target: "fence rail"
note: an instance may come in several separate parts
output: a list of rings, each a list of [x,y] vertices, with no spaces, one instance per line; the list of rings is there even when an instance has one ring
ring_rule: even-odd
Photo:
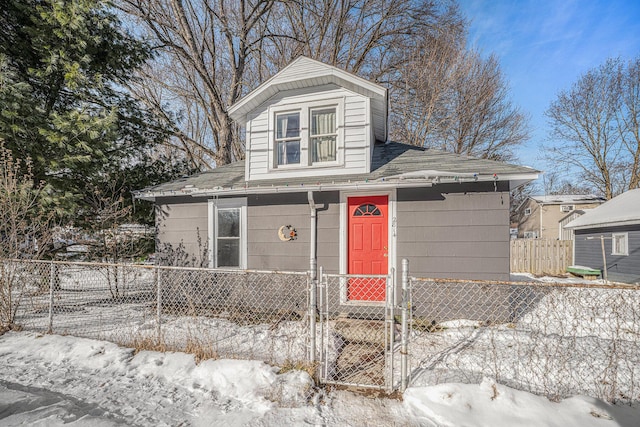
[[[572,264],[573,252],[573,240],[526,239],[515,239],[510,241],[510,264],[511,272],[525,272],[540,275],[548,274],[557,275],[566,273],[566,268]]]

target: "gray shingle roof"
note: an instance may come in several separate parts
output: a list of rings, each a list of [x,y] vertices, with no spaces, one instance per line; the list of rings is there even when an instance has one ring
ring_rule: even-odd
[[[574,228],[579,229],[640,224],[640,189],[634,189],[621,194],[594,209],[588,211],[583,215],[568,223],[564,228]]]
[[[363,183],[393,179],[405,180],[418,179],[424,181],[436,181],[444,177],[454,180],[459,178],[485,180],[508,180],[510,175],[536,175],[540,172],[528,167],[514,165],[501,162],[464,156],[433,149],[426,149],[405,144],[392,142],[385,144],[376,144],[374,148],[371,173],[365,174],[324,176],[276,179],[245,182],[245,161],[236,162],[207,171],[141,190],[136,195],[141,198],[150,198],[161,196],[181,195],[205,191],[213,192],[234,190],[238,193],[248,190],[255,192],[261,188],[270,189],[277,187],[297,187],[310,185]]]

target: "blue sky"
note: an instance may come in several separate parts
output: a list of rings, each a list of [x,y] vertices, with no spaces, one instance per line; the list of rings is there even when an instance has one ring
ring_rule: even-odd
[[[499,57],[502,69],[510,83],[513,102],[531,117],[532,137],[528,144],[518,151],[519,163],[550,172],[553,166],[545,164],[540,158],[539,146],[544,142],[551,143],[548,139],[548,127],[544,112],[560,90],[569,88],[584,72],[601,64],[610,56],[620,56],[628,59],[640,55],[640,0],[459,0],[462,11],[470,21],[469,43],[478,48],[486,55],[493,52]]]

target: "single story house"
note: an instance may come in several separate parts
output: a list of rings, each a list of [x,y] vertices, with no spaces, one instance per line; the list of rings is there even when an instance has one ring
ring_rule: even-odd
[[[640,189],[634,189],[621,194],[567,224],[565,228],[573,230],[575,235],[574,254],[574,264],[604,271],[605,259],[609,280],[628,283],[640,283]]]
[[[552,240],[571,240],[571,234],[564,232],[563,227],[566,218],[597,207],[607,200],[596,195],[534,195],[528,197],[516,208],[515,215],[517,219],[517,238],[538,238]]]
[[[537,178],[539,172],[531,168],[465,156],[388,141],[388,94],[386,88],[334,67],[304,57],[300,57],[229,108],[229,115],[246,129],[246,160],[138,191],[137,198],[153,201],[156,205],[159,248],[179,246],[190,255],[203,254],[210,267],[302,271],[322,266],[325,272],[348,274],[387,274],[400,269],[402,258],[410,259],[412,275],[427,277],[508,280],[509,276],[509,190]],[[366,294],[377,300],[383,291],[374,290]]]

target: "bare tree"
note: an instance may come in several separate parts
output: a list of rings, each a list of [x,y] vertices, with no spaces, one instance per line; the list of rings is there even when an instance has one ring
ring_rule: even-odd
[[[551,195],[588,195],[596,193],[590,185],[583,183],[582,184],[573,182],[568,178],[568,173],[557,169],[552,171],[544,173],[542,182],[543,186],[544,194]]]
[[[640,107],[640,57],[626,63],[621,58],[611,58],[600,66],[582,75],[570,90],[561,91],[546,113],[551,125],[550,135],[558,144],[545,147],[545,159],[578,171],[579,178],[592,185],[608,199],[628,189],[637,188],[640,183],[640,140],[638,127]]]
[[[52,237],[53,223],[51,211],[47,211],[42,204],[42,200],[45,188],[43,185],[34,185],[30,160],[14,159],[10,150],[5,148],[2,140],[0,140],[0,333],[4,329],[13,327],[17,310],[30,293],[44,291],[46,283],[37,282],[36,278],[21,269],[21,265],[11,260],[20,259],[39,259],[52,249]]]
[[[485,59],[476,51],[466,49],[464,45],[464,33],[460,34],[452,28],[436,38],[428,39],[411,53],[412,59],[404,66],[400,82],[396,89],[395,102],[405,106],[402,110],[393,111],[397,137],[416,145],[438,148],[455,153],[499,160],[513,160],[513,149],[528,139],[528,119],[509,99],[508,87],[496,57],[492,55]]]
[[[390,93],[392,109],[390,117],[391,138],[418,146],[425,146],[429,137],[442,125],[440,120],[449,116],[441,112],[450,94],[450,90],[460,76],[460,69],[457,65],[459,58],[464,54],[466,33],[462,22],[451,19],[439,26],[436,31],[426,32],[414,38],[414,43],[402,52],[403,60],[399,62],[394,78],[389,79],[391,89]]]
[[[226,112],[227,107],[238,100],[247,86],[251,86],[252,82],[246,71],[248,64],[254,57],[258,46],[265,33],[260,31],[264,26],[260,25],[273,6],[274,0],[241,0],[230,2],[222,0],[121,0],[118,5],[139,23],[156,45],[157,59],[150,63],[143,75],[144,84],[139,85],[132,90],[155,111],[173,125],[173,133],[178,143],[185,151],[195,166],[204,167],[214,163],[219,165],[228,163],[243,156],[243,149],[236,127]]]
[[[464,23],[454,2],[447,0],[436,1],[420,0],[329,0],[321,2],[306,0],[283,1],[267,0],[248,1],[198,0],[187,2],[180,0],[119,0],[118,6],[132,17],[156,44],[157,55],[133,90],[139,98],[171,124],[175,139],[193,165],[201,168],[219,165],[243,158],[244,147],[240,131],[227,114],[227,107],[301,54],[342,68],[376,82],[389,85],[398,79],[402,64],[408,60],[407,50],[414,45],[416,38],[454,30],[461,35]],[[439,39],[444,47],[445,40],[459,40],[445,35]]]
[[[619,122],[621,139],[625,149],[629,156],[627,169],[629,173],[628,184],[629,189],[640,188],[640,56],[627,62],[622,78],[621,87],[622,85],[621,98],[622,107],[619,113]]]

